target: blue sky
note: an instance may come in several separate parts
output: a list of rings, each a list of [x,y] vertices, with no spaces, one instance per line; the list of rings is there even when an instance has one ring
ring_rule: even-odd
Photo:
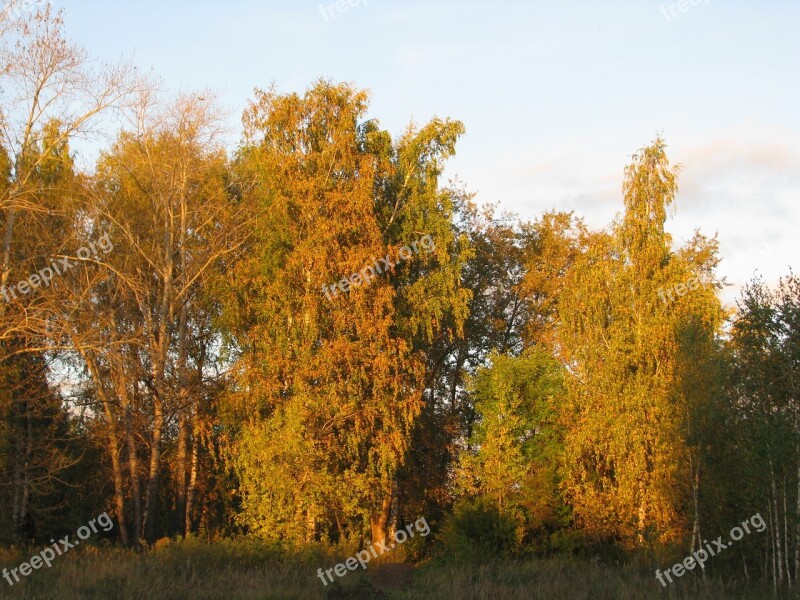
[[[672,160],[683,165],[676,217],[667,225],[679,244],[696,229],[719,236],[723,260],[719,272],[735,285],[722,296],[730,304],[738,287],[758,269],[771,284],[792,265],[800,272],[798,235],[800,204],[800,5],[797,1],[747,2],[730,0],[579,2],[570,0],[483,2],[361,0],[340,12],[324,1],[119,1],[54,0],[65,11],[67,32],[95,57],[110,61],[130,54],[141,69],[152,69],[172,90],[216,89],[229,112],[233,140],[238,139],[239,117],[255,87],[267,88],[273,81],[280,91],[301,91],[319,77],[350,82],[371,92],[371,115],[397,135],[412,121],[423,123],[435,115],[463,120],[467,130],[447,173],[477,193],[477,199],[532,219],[547,209],[573,210],[595,228],[606,225],[621,208],[622,172],[632,153],[662,133]]]

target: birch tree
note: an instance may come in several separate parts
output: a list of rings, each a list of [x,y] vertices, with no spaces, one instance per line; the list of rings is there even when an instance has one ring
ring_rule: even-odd
[[[679,367],[693,353],[691,345],[708,345],[718,331],[724,316],[715,295],[718,285],[712,276],[716,260],[716,242],[698,235],[685,247],[674,253],[664,224],[677,190],[677,171],[669,166],[663,141],[657,140],[637,153],[625,173],[624,188],[625,212],[608,232],[589,233],[581,241],[581,253],[570,270],[558,307],[559,321],[555,344],[572,375],[568,380],[571,404],[568,415],[566,488],[580,526],[599,538],[618,538],[630,547],[651,547],[688,540],[690,493],[693,478],[688,423],[698,403],[687,391],[700,385]],[[662,301],[662,294],[681,285],[682,293],[673,293],[669,302]],[[699,281],[693,290],[686,287],[690,278]],[[685,330],[696,324],[692,337]]]

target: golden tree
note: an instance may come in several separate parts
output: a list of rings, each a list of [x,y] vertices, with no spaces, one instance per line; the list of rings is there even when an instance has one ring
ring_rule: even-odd
[[[436,120],[418,131],[410,130],[397,144],[372,121],[363,120],[368,96],[347,86],[320,82],[303,96],[261,92],[245,116],[249,141],[240,154],[239,170],[242,182],[255,182],[243,195],[263,210],[251,256],[231,272],[233,300],[226,311],[241,355],[239,389],[231,398],[232,459],[240,478],[244,523],[264,536],[307,541],[318,535],[348,536],[368,531],[374,542],[385,540],[398,472],[407,452],[412,425],[421,408],[424,386],[424,362],[418,346],[438,332],[450,313],[464,314],[466,293],[459,285],[460,262],[453,258],[452,200],[437,187],[443,159],[451,154],[462,125]],[[327,293],[338,282],[338,293]]]
[[[625,545],[639,546],[680,541],[686,538],[693,476],[697,465],[688,441],[693,413],[706,398],[691,392],[700,384],[690,377],[699,375],[683,368],[689,356],[696,356],[698,347],[711,346],[723,316],[716,298],[712,271],[716,263],[716,242],[698,235],[681,251],[671,252],[671,238],[663,227],[677,190],[677,172],[669,166],[663,141],[658,140],[638,153],[626,171],[624,187],[625,214],[609,231],[583,235],[581,252],[568,273],[558,308],[560,321],[554,345],[568,366],[571,408],[568,414],[567,455],[567,490],[580,525],[597,536],[621,539]],[[662,301],[659,293],[685,283],[693,277],[700,283],[669,303]],[[694,336],[686,336],[686,329],[695,325]]]

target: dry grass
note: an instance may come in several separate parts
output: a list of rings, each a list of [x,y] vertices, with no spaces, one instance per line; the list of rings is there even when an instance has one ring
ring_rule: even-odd
[[[415,568],[405,565],[371,564],[367,572],[350,572],[338,582],[324,587],[316,575],[317,567],[329,568],[340,559],[316,551],[289,555],[266,545],[227,542],[210,546],[193,542],[167,545],[141,555],[114,548],[81,548],[57,558],[52,567],[39,569],[12,588],[0,578],[0,598],[77,600],[138,599],[158,600],[225,599],[416,600],[496,600],[605,600],[712,598],[716,600],[756,600],[774,597],[767,586],[745,588],[740,582],[704,582],[687,577],[664,590],[653,576],[630,567],[613,567],[566,560],[549,560],[474,566],[447,566],[430,564]],[[0,567],[13,567],[29,557],[30,553],[0,550]]]

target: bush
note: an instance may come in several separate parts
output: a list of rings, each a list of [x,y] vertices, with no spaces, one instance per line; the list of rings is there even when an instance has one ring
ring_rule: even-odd
[[[482,502],[473,500],[462,500],[455,505],[453,513],[445,519],[440,536],[445,559],[449,558],[459,562],[464,561],[489,561],[508,557],[518,549],[517,532],[517,524],[512,518],[500,513],[497,508]]]

